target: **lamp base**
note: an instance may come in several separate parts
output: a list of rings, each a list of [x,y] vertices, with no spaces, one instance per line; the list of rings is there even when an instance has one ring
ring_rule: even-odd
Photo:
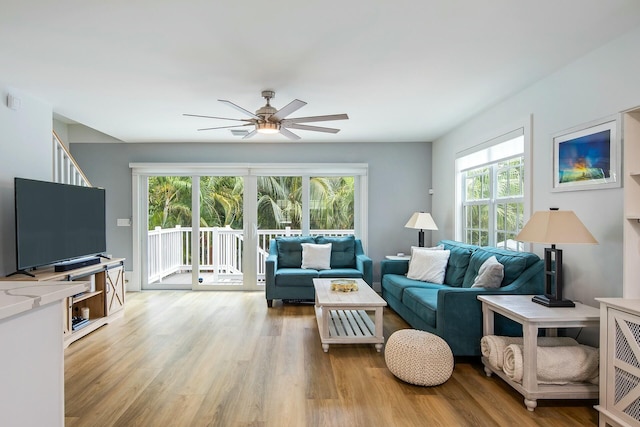
[[[537,295],[532,298],[533,302],[549,307],[576,307],[573,301],[565,299],[560,299],[550,298],[546,295]]]

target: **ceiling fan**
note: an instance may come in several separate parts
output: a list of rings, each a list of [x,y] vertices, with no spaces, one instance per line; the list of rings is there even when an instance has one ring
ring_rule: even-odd
[[[200,131],[251,126],[255,128],[244,135],[242,139],[247,139],[253,137],[256,133],[269,134],[274,134],[279,133],[292,140],[298,140],[302,138],[288,129],[294,129],[330,133],[336,134],[340,129],[300,124],[305,123],[324,121],[344,120],[348,119],[348,114],[340,114],[316,116],[293,118],[285,118],[307,104],[306,102],[296,99],[291,102],[279,110],[270,105],[270,100],[275,97],[275,92],[270,90],[264,90],[261,95],[266,99],[266,105],[257,110],[255,114],[227,100],[218,100],[241,112],[250,118],[240,119],[190,114],[183,114],[184,116],[239,121],[246,123],[236,125],[196,129]]]

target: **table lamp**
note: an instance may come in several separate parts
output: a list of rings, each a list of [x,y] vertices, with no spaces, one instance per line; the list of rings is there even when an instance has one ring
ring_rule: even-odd
[[[438,230],[438,229],[430,213],[420,212],[415,212],[406,224],[405,228],[419,229],[418,238],[418,247],[424,247],[424,230]]]
[[[573,301],[563,298],[562,292],[563,284],[562,261],[562,250],[555,247],[556,244],[597,244],[597,241],[578,218],[573,211],[562,211],[552,207],[549,211],[536,211],[517,236],[516,240],[525,242],[551,244],[551,248],[545,248],[544,256],[545,274],[545,295],[534,296],[533,301],[548,307],[575,307]]]

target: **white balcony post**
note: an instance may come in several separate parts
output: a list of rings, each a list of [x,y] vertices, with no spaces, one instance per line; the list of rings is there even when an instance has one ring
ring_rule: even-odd
[[[157,243],[156,247],[157,253],[155,254],[156,264],[156,268],[159,273],[159,281],[161,282],[163,277],[162,254],[162,237],[161,230],[162,230],[160,226],[156,226],[154,229],[158,232]]]
[[[220,247],[219,241],[220,237],[219,228],[214,226],[212,233],[212,242],[209,246],[213,252],[212,261],[213,259],[213,279],[215,283],[219,280],[220,264],[220,258],[222,254]]]
[[[172,265],[175,264],[179,266],[183,265],[183,249],[182,239],[183,233],[181,229],[181,225],[175,225],[176,232],[172,238],[173,246],[178,246],[177,252],[175,249],[171,249],[172,255]]]

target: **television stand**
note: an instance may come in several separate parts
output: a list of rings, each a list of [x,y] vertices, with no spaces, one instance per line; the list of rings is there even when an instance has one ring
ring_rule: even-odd
[[[33,278],[37,277],[35,275],[25,270],[20,270],[16,271],[7,275],[6,277],[8,277],[20,274],[26,275],[31,277]]]
[[[55,266],[34,270],[30,273],[21,271],[15,274],[22,273],[27,274],[31,277],[17,275],[4,280],[25,282],[25,286],[34,282],[49,282],[78,281],[91,282],[90,286],[86,292],[67,297],[63,313],[63,342],[64,347],[118,318],[122,317],[124,313],[125,295],[124,258],[104,259],[96,256],[97,263],[68,270],[63,272],[56,271]],[[88,322],[81,325],[74,322],[74,318],[81,317],[83,308],[89,308]]]

